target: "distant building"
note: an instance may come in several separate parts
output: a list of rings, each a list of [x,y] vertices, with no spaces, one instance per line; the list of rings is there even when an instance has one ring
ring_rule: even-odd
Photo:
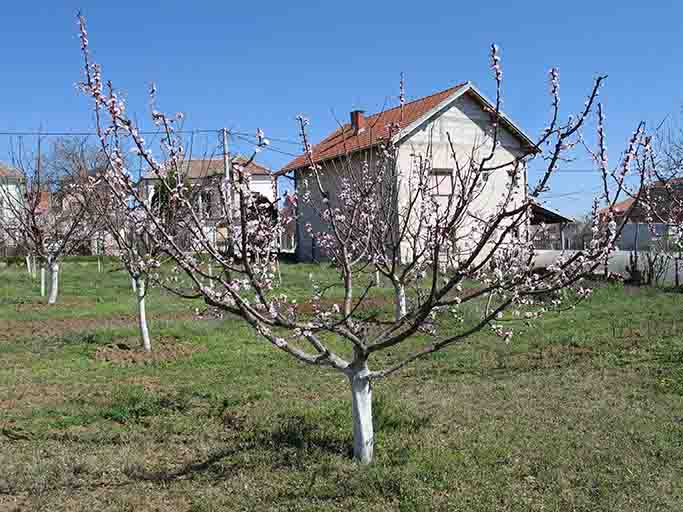
[[[227,238],[224,213],[222,208],[221,187],[225,173],[224,159],[220,159],[196,159],[183,161],[181,168],[184,179],[188,181],[190,185],[197,184],[202,192],[195,198],[197,210],[202,217],[207,235],[220,247]],[[241,155],[236,155],[231,158],[233,169],[237,166],[243,166],[243,170],[250,178],[250,192],[271,203],[276,201],[277,191],[274,187],[273,180],[273,174],[271,170]],[[157,193],[158,179],[152,172],[142,174],[140,185],[144,192],[144,197],[151,202]],[[233,205],[237,205],[237,196],[233,193]],[[236,171],[233,171],[233,180],[237,180]]]

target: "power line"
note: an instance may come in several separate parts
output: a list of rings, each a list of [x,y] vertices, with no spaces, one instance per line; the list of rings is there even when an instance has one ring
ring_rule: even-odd
[[[231,133],[237,138],[252,145],[261,147],[261,148],[266,150],[271,151],[292,157],[297,157],[301,155],[296,154],[279,149],[273,147],[269,145],[267,146],[261,146],[257,143],[239,135],[235,135],[235,131]]]
[[[299,141],[290,140],[290,139],[279,138],[267,136],[266,138],[271,141],[300,146],[303,144]],[[253,134],[245,132],[229,131],[229,133],[238,136],[243,136],[255,138],[257,137]]]
[[[97,136],[97,132],[68,132],[32,131],[0,131],[0,136],[78,136]],[[178,134],[217,133],[221,132],[219,130],[203,129],[198,129],[194,130],[177,130],[172,133]],[[164,133],[163,129],[155,131],[143,131],[137,132],[143,135],[156,135]]]

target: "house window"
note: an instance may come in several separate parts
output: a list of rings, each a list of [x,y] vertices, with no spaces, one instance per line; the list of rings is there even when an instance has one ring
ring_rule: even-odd
[[[430,190],[433,196],[451,197],[453,191],[453,175],[451,169],[432,169],[430,173]]]

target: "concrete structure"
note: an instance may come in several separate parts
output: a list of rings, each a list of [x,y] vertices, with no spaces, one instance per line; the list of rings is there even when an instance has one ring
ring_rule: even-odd
[[[434,187],[437,194],[447,200],[452,191],[451,177],[456,163],[453,158],[453,151],[462,158],[461,165],[474,154],[475,159],[490,151],[491,112],[495,110],[494,105],[482,95],[472,83],[467,82],[388,110],[366,117],[363,111],[351,111],[351,120],[312,148],[313,160],[321,166],[324,186],[331,199],[336,196],[340,171],[350,163],[359,166],[370,157],[375,148],[390,137],[398,149],[398,172],[400,187],[397,198],[391,199],[403,204],[408,200],[409,191],[405,180],[401,180],[417,157],[430,154],[432,159],[432,172],[436,185],[440,179],[445,186]],[[512,179],[506,171],[512,168],[511,163],[538,151],[531,139],[505,115],[500,114],[499,145],[489,167],[501,166],[483,177],[486,182],[483,190],[471,206],[472,215],[485,215],[491,212]],[[315,232],[325,229],[314,209],[320,200],[312,187],[312,199],[310,203],[299,202],[297,229],[297,260],[309,261],[320,256],[314,243],[303,228],[309,222]],[[299,198],[303,191],[302,183],[311,175],[306,157],[299,156],[281,169],[277,174],[293,176]],[[522,164],[522,172],[517,175],[517,188],[510,207],[518,205],[525,200],[527,185],[526,165]],[[389,131],[391,126],[399,126],[398,130]]]
[[[632,251],[616,250],[610,256],[608,263],[608,271],[611,273],[617,273],[628,279],[631,274],[628,269],[630,265],[630,259],[633,253]],[[536,269],[541,269],[546,268],[554,262],[561,256],[570,257],[578,251],[568,250],[563,251],[553,250],[536,250],[532,266]],[[680,258],[671,255],[668,261],[665,271],[662,277],[662,283],[669,285],[678,284],[683,277],[680,275],[683,271],[683,265]],[[644,273],[646,263],[646,253],[640,253],[639,270]],[[595,271],[596,275],[604,272],[604,266],[599,266]]]

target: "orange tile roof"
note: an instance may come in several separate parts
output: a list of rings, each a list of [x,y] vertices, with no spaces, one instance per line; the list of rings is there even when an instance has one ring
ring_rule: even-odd
[[[13,169],[5,164],[0,163],[0,177],[5,178],[20,178],[22,174],[17,171],[18,170]]]
[[[314,162],[319,162],[374,146],[389,137],[390,132],[389,126],[398,122],[402,128],[408,126],[430,111],[468,83],[463,83],[422,98],[406,103],[403,108],[402,119],[400,106],[393,108],[365,117],[365,129],[356,134],[350,123],[344,125],[312,148]],[[300,155],[283,167],[280,173],[302,168],[307,166],[308,162],[304,155]]]
[[[628,198],[620,202],[614,204],[613,209],[614,213],[623,213],[627,211],[631,206],[635,200],[634,198]],[[603,208],[600,212],[607,212],[608,208]]]

